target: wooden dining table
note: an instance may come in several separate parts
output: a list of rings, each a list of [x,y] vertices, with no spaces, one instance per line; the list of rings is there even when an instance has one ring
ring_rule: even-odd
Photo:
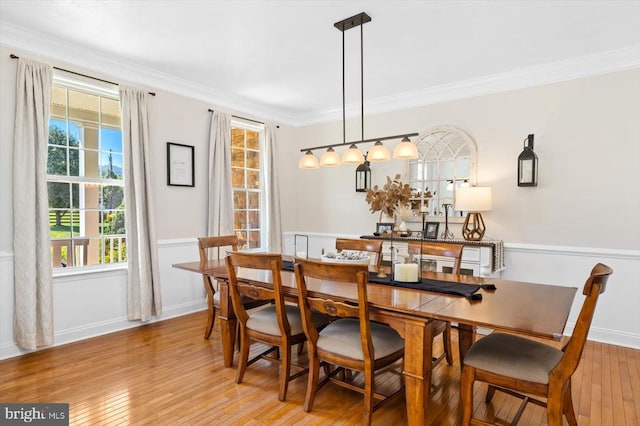
[[[495,284],[496,290],[479,289],[482,300],[471,300],[465,297],[418,289],[371,283],[367,287],[371,319],[389,324],[405,339],[404,375],[407,413],[409,425],[422,425],[425,421],[429,397],[432,361],[432,325],[435,319],[458,323],[459,349],[459,360],[463,360],[466,353],[475,340],[477,327],[516,333],[539,338],[560,340],[576,293],[576,287],[570,287],[430,272],[426,272],[422,277],[435,280],[476,285]],[[175,268],[211,276],[218,282],[220,295],[219,319],[221,327],[225,367],[232,367],[235,341],[236,319],[230,298],[228,276],[223,259],[206,262],[190,262],[174,264]],[[310,295],[318,294],[327,295],[342,301],[357,301],[357,287],[348,283],[343,283],[310,279],[307,284]],[[240,268],[237,272],[238,279],[260,286],[271,287],[273,282],[271,272]],[[284,269],[281,273],[284,295],[292,301],[297,301],[297,290],[295,274]]]

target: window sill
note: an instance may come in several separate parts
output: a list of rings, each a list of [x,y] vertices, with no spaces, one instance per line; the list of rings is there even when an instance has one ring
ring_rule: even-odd
[[[79,267],[57,268],[53,270],[53,278],[75,277],[85,275],[96,275],[107,274],[112,272],[125,271],[127,270],[127,263],[117,263],[119,264],[101,265],[95,265],[83,267]]]

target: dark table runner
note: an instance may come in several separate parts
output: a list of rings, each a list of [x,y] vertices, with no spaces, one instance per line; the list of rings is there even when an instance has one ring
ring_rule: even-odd
[[[420,283],[412,283],[393,281],[390,277],[382,278],[378,277],[376,272],[369,272],[369,282],[386,285],[437,292],[448,294],[463,296],[468,299],[473,300],[482,300],[482,294],[477,293],[480,289],[489,290],[496,290],[495,285],[491,284],[475,285],[477,284],[465,284],[453,282],[429,279],[423,278]],[[293,271],[293,261],[283,261],[283,270]]]

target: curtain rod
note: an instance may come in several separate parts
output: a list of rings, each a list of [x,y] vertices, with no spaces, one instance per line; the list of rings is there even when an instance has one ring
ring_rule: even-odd
[[[253,122],[264,125],[265,123],[260,121],[244,117],[235,115],[232,115],[232,117],[241,119]],[[210,108],[207,110],[212,113],[216,111]],[[276,128],[280,128],[280,126],[276,124]]]
[[[54,69],[70,73],[76,75],[84,77],[114,85],[120,85],[117,83],[91,76],[73,71],[57,67],[53,67]],[[13,59],[19,59],[19,56],[18,56],[14,54],[10,54],[10,58]],[[156,92],[148,92],[149,95],[156,96]]]

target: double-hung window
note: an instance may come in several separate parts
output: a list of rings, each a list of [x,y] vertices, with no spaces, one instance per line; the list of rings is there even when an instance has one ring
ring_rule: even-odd
[[[109,264],[126,262],[123,153],[119,95],[117,86],[69,75],[55,70],[53,82],[48,147],[47,180],[49,205],[49,218],[52,256],[54,268]]]
[[[238,237],[240,249],[258,250],[266,248],[265,228],[264,163],[264,126],[234,119],[231,123],[231,166],[233,197],[234,231]]]

